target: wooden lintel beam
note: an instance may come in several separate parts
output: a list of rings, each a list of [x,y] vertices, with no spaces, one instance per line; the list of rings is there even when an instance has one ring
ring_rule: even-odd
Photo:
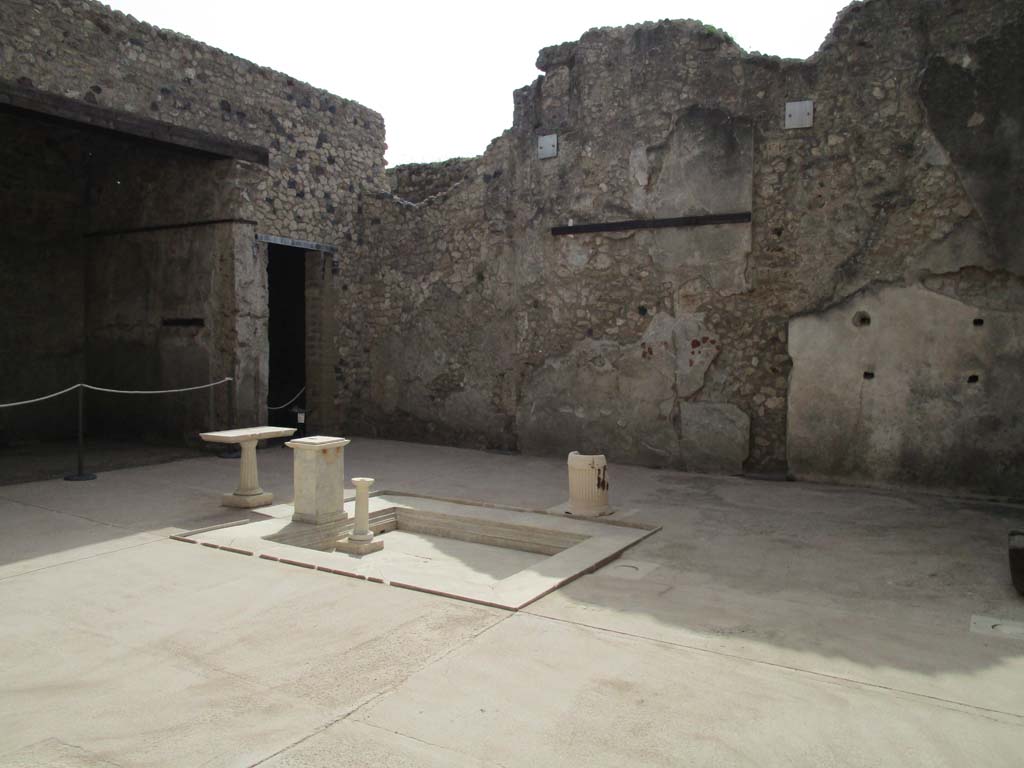
[[[0,106],[43,115],[55,119],[128,135],[152,141],[174,145],[218,156],[241,160],[265,166],[269,165],[269,151],[264,147],[226,139],[199,130],[170,124],[147,117],[96,105],[0,79]]]
[[[246,224],[255,226],[258,222],[251,220],[236,218],[217,219],[187,222],[160,224],[129,228],[91,231],[84,234],[85,238],[92,238],[147,233],[165,230],[191,228],[223,224]]]
[[[551,228],[551,235],[565,235],[645,229],[704,226],[711,225],[746,223],[751,222],[751,212],[737,212],[733,213],[698,215],[670,218],[644,219],[561,226]]]
[[[319,251],[333,254],[337,252],[337,248],[333,245],[280,236],[257,233],[256,240],[260,242],[287,246],[309,251]]]

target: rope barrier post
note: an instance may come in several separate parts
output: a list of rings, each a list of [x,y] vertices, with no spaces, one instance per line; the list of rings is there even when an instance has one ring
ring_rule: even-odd
[[[229,428],[237,428],[236,407],[236,382],[233,377],[228,388],[228,408]]]
[[[81,382],[59,391],[35,398],[16,402],[0,403],[0,410],[12,407],[28,405],[45,401],[78,389],[77,473],[66,475],[64,479],[70,481],[84,481],[97,479],[95,474],[84,472],[84,430],[85,408],[84,394],[86,389],[117,394],[140,395],[168,394],[195,391],[213,387],[230,382],[232,386],[229,389],[230,411],[234,419],[234,378],[226,377],[219,381],[197,386],[163,390],[122,390],[100,387]],[[213,408],[213,398],[211,394],[210,407]]]
[[[77,458],[77,473],[66,475],[64,479],[67,481],[87,481],[96,479],[95,473],[86,473],[84,470],[84,400],[85,386],[78,384],[78,435]]]
[[[207,408],[207,429],[210,430],[214,429],[215,423],[214,415],[215,413],[215,401],[214,390],[212,387],[208,389]]]
[[[227,395],[228,399],[228,423],[229,429],[236,428],[237,424],[236,417],[236,382],[233,376],[229,380]],[[241,458],[241,448],[237,445],[227,445],[223,451],[217,454],[220,458],[231,459]]]

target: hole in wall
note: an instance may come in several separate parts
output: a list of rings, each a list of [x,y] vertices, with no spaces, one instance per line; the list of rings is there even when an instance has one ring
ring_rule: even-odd
[[[646,305],[640,305],[638,308],[638,314],[641,316],[646,316],[648,313],[648,309]]]
[[[855,327],[865,327],[871,325],[871,317],[866,311],[857,311],[852,318],[852,322]]]
[[[863,374],[863,378],[866,380],[871,380],[875,378],[875,373],[872,371],[865,371]]]
[[[973,321],[973,325],[976,326],[983,326],[984,324],[984,319],[982,318],[975,318]]]
[[[975,374],[970,374],[967,379],[967,383],[971,384],[978,383],[980,379],[979,375]]]

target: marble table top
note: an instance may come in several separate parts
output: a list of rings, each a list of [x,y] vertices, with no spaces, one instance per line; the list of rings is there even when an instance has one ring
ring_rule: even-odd
[[[269,426],[256,427],[228,430],[200,433],[200,437],[205,441],[219,443],[240,443],[249,441],[292,436],[297,429]]]

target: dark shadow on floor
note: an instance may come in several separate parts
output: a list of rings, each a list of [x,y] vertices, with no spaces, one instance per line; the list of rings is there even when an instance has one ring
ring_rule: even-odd
[[[60,478],[77,471],[77,441],[72,441],[26,443],[0,448],[0,486]],[[208,455],[207,451],[197,448],[191,448],[179,443],[148,443],[105,439],[93,440],[86,440],[83,457],[85,471],[93,473],[162,463],[175,460]]]

